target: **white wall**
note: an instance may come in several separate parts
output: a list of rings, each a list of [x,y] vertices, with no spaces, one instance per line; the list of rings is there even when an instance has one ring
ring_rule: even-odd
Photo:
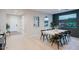
[[[25,27],[24,31],[26,35],[26,36],[30,37],[29,36],[31,37],[36,36],[40,36],[40,31],[41,29],[45,29],[44,26],[44,20],[45,16],[48,16],[51,23],[52,19],[52,15],[48,14],[41,13],[37,12],[35,12],[29,11],[31,12],[26,12],[24,16],[25,18],[24,23],[25,21],[24,25],[25,23],[24,29]],[[33,16],[39,16],[40,18],[40,26],[38,27],[34,27],[33,24],[34,23]]]
[[[24,17],[22,18],[24,22],[23,24],[25,24],[23,26],[25,27],[21,30],[23,30],[26,37],[40,36],[40,30],[43,29],[44,29],[44,20],[45,16],[48,16],[51,23],[52,19],[52,15],[51,14],[47,14],[33,11],[29,10],[25,10],[23,11],[21,10],[17,12],[16,10],[2,10],[4,11],[0,13],[1,14],[0,17],[1,17],[0,20],[1,23],[0,24],[2,24],[2,27],[1,28],[4,29],[5,32],[5,26],[6,23],[8,19],[7,16],[7,14],[11,14],[22,15]],[[33,16],[39,16],[40,18],[40,26],[37,28],[36,28],[33,26],[34,22]],[[50,25],[50,24],[49,23],[49,25]],[[3,28],[3,27],[4,27],[4,28]]]
[[[6,17],[1,11],[0,14],[0,32],[5,32],[5,27],[6,29],[5,23],[6,23],[5,19],[6,21]]]

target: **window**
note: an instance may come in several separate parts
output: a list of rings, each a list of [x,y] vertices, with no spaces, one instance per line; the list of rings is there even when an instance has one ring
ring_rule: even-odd
[[[59,24],[60,28],[77,28],[77,20],[76,22],[77,17],[77,13],[75,13],[71,14],[61,15],[59,17]]]
[[[64,20],[73,19],[77,18],[77,14],[75,13],[73,14],[63,15],[59,16],[59,20]]]
[[[39,16],[34,16],[34,25],[35,27],[39,27]]]

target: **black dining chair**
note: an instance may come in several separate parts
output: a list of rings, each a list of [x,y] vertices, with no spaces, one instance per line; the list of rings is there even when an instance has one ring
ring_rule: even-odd
[[[71,31],[65,31],[64,33],[63,31],[64,39],[64,44],[68,44],[69,40],[70,42],[70,37]]]
[[[63,32],[62,32],[58,34],[59,36],[60,41],[60,45],[63,46],[64,44],[64,39]]]
[[[4,50],[6,45],[6,34],[4,33],[2,34],[0,34],[0,50]]]
[[[43,38],[43,42],[46,38],[48,41],[48,34],[42,33],[47,30],[41,30],[41,35],[40,39],[41,39]]]
[[[62,41],[64,46],[67,42],[67,32],[65,31],[66,32],[62,32],[63,37]]]
[[[71,31],[67,31],[67,34],[68,42],[71,40],[70,35],[71,35]]]
[[[57,46],[58,50],[60,45],[63,46],[61,39],[64,37],[60,34],[62,33],[60,33],[58,34],[53,35],[51,39],[50,38],[50,42],[53,43],[51,44],[52,46],[54,42],[55,43],[56,43],[58,47]]]

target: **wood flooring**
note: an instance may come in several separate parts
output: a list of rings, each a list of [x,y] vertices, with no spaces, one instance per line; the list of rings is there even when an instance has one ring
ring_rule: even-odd
[[[7,37],[7,42],[5,50],[58,50],[57,47],[57,46],[55,43],[52,47],[49,42],[45,41],[43,42],[40,38],[40,36],[38,37],[26,38],[28,37],[22,34],[18,34],[14,35],[16,34],[12,35],[12,34],[8,36]],[[71,41],[66,45],[62,47],[60,47],[60,50],[79,50],[79,38],[71,37]]]

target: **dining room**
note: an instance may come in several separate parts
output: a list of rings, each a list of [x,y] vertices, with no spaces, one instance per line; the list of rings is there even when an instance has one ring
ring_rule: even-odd
[[[53,17],[53,21],[51,23],[51,29],[41,30],[41,37],[44,42],[46,40],[51,43],[51,47],[52,46],[55,44],[57,45],[58,51],[60,48],[60,51],[62,46],[62,49],[65,45],[66,46],[65,49],[67,48],[67,50],[73,50],[77,49],[75,50],[79,49],[75,47],[78,47],[78,44],[77,43],[78,41],[76,42],[72,40],[78,40],[79,38],[79,30],[78,32],[79,28],[79,22],[78,24],[79,19],[78,21],[79,18],[78,13],[79,15],[79,10],[77,9],[78,10],[73,10],[65,12],[57,13],[52,15]],[[70,45],[70,47],[67,46]],[[73,45],[74,43],[75,45]],[[76,44],[77,46],[75,46]]]
[[[0,31],[0,49],[3,50],[78,50],[79,48],[79,22],[78,24],[79,18],[79,10],[77,9],[60,9],[62,10],[56,9],[2,9],[0,13],[1,13],[0,15],[1,19],[0,22],[1,20]],[[15,29],[11,26],[10,25],[9,23],[7,26],[6,25],[9,19],[12,18],[10,19],[15,20],[14,23],[11,24],[15,24],[15,28],[16,27],[18,26],[15,21],[17,20],[15,19],[20,19],[20,17],[17,18],[17,16],[23,16],[22,19],[22,21],[18,24],[20,24],[19,28],[20,27],[22,26],[21,30],[18,32],[23,32],[21,33],[13,32],[9,31],[10,28],[12,28],[12,30]],[[12,15],[10,16],[12,17],[8,18],[9,16],[7,18],[7,15]],[[8,29],[8,33],[7,31],[6,26]]]
[[[78,59],[79,57],[79,0],[0,0],[0,58],[3,59]]]

